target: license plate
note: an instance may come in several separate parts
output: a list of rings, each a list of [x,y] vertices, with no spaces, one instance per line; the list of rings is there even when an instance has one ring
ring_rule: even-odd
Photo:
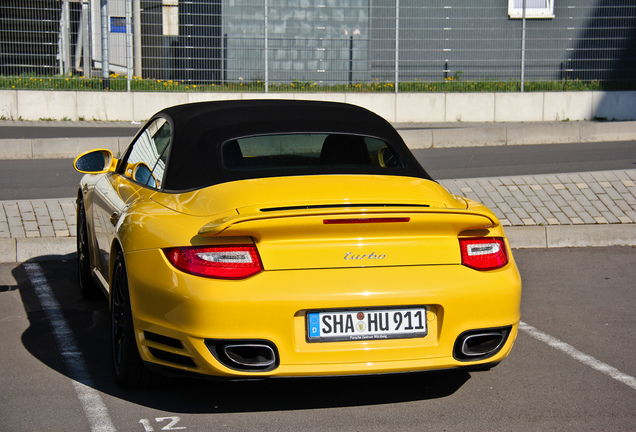
[[[373,309],[317,311],[307,313],[307,333],[309,342],[324,341],[349,341],[353,340],[410,338],[426,336],[427,332],[426,307],[409,307],[407,308]]]

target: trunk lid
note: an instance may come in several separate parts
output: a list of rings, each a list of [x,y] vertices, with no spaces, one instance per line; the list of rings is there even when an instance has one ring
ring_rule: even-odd
[[[206,197],[212,189],[219,189],[217,194],[210,194],[209,202],[203,195],[181,198],[176,201],[190,204],[179,209],[183,212],[197,215],[210,211],[211,201],[215,201],[215,216],[199,229],[198,236],[206,238],[253,238],[266,271],[272,270],[454,264],[461,263],[458,236],[464,231],[487,230],[499,224],[496,217],[484,207],[468,208],[465,200],[450,194],[437,183],[422,179],[382,176],[319,176],[311,177],[278,178],[242,181],[226,184],[227,188],[221,190],[220,185],[206,189]]]

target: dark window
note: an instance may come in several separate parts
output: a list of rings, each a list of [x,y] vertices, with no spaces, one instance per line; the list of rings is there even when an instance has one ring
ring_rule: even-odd
[[[284,168],[295,168],[312,167],[317,168],[319,173],[321,167],[325,167],[325,173],[331,173],[333,168],[346,171],[346,167],[367,167],[385,169],[399,169],[404,167],[404,163],[390,145],[377,138],[346,134],[306,133],[289,134],[263,135],[236,139],[226,142],[223,146],[223,164],[226,169],[238,171],[255,169],[262,170],[274,170]]]

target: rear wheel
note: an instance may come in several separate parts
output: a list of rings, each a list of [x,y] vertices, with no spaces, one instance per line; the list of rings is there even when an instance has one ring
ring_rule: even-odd
[[[134,331],[127,274],[123,253],[119,252],[116,258],[113,271],[113,277],[111,287],[111,341],[113,358],[115,382],[120,386],[126,388],[142,388],[150,386],[154,380],[154,374],[143,364],[137,345]]]
[[[88,239],[88,232],[86,220],[86,215],[83,200],[78,203],[77,216],[77,226],[76,224],[77,234],[76,238],[77,244],[77,261],[78,275],[80,291],[83,297],[89,299],[95,299],[103,295],[99,287],[93,278],[91,270],[90,259],[90,247]]]

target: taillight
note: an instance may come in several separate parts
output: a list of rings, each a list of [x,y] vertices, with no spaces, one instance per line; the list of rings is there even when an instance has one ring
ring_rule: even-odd
[[[459,238],[461,252],[462,264],[471,268],[478,270],[493,270],[505,266],[508,262],[508,257],[505,243],[503,238],[495,237],[491,238]]]
[[[181,247],[164,249],[164,253],[172,265],[181,270],[190,274],[212,278],[227,279],[244,279],[262,271],[263,267],[254,245],[225,245],[221,246],[209,246]]]

